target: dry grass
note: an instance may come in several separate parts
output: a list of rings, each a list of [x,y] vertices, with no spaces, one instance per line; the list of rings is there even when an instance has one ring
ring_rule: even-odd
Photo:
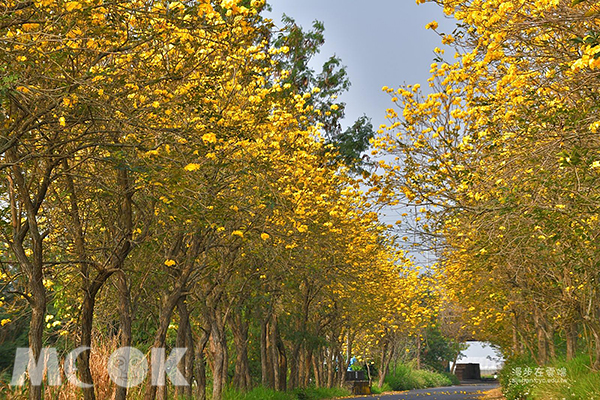
[[[119,347],[117,340],[98,339],[93,343],[90,359],[90,366],[97,398],[102,399],[110,399],[114,396],[115,384],[112,382],[108,373],[107,362],[112,352]],[[82,397],[81,390],[67,381],[63,372],[62,386],[46,386],[44,390],[46,399],[57,400],[77,400]],[[5,386],[0,388],[0,398],[5,398],[8,400],[24,400],[28,399],[28,392],[26,387],[15,387]],[[136,392],[135,387],[131,392]]]
[[[485,392],[483,397],[480,398],[483,400],[505,400],[505,398],[502,393],[500,388],[497,388],[490,391],[486,392]]]

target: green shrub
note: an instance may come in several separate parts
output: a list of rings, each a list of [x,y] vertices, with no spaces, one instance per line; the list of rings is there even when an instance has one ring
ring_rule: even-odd
[[[449,372],[444,372],[443,375],[450,381],[452,385],[458,385],[460,384],[460,380],[453,374]]]
[[[532,390],[534,399],[554,399],[577,400],[581,399],[590,400],[600,399],[600,372],[591,369],[589,356],[582,355],[568,362],[562,361],[554,363],[550,367],[559,373],[557,379],[548,379],[539,384],[535,385]]]
[[[499,380],[502,387],[502,390],[507,400],[522,400],[533,399],[531,395],[533,387],[532,383],[520,376],[519,371],[523,371],[527,369],[534,369],[538,366],[531,358],[515,358],[506,361],[502,370],[499,375]]]
[[[453,383],[449,377],[443,374],[425,370],[415,370],[410,366],[403,364],[396,364],[390,371],[385,381],[392,390],[397,391],[435,387],[446,386],[451,386]]]
[[[552,399],[571,400],[587,400],[600,399],[600,372],[591,370],[589,357],[584,354],[568,362],[560,360],[539,368],[533,360],[525,358],[508,360],[500,374],[500,381],[506,400],[548,400]],[[540,374],[539,378],[535,376],[536,369]]]
[[[375,382],[372,386],[372,393],[375,394],[379,394],[392,391],[392,389],[388,382],[384,382],[382,386],[380,388]]]

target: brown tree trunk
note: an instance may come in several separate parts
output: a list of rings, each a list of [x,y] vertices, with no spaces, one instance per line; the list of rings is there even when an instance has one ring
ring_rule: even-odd
[[[518,355],[521,353],[520,350],[520,344],[518,334],[517,326],[515,321],[512,326],[512,350],[514,355]]]
[[[277,320],[276,315],[273,314],[270,322],[268,331],[269,339],[269,343],[270,355],[272,363],[273,377],[273,388],[276,390],[280,390],[281,376],[281,372],[280,357],[277,340],[278,340],[278,331]]]
[[[195,399],[200,400],[206,400],[206,388],[207,384],[206,379],[206,362],[205,351],[209,338],[209,333],[204,329],[202,334],[198,341],[196,349],[197,368],[196,377],[197,386]]]
[[[335,354],[332,348],[330,347],[327,352],[327,386],[328,388],[332,388],[334,384],[335,372]]]
[[[37,219],[43,201],[46,197],[51,180],[51,174],[57,164],[55,160],[49,159],[43,169],[44,173],[36,191],[32,193],[32,183],[27,181],[25,172],[20,166],[20,156],[14,146],[5,152],[6,161],[12,164],[10,168],[10,174],[6,175],[8,181],[12,231],[13,237],[10,246],[22,269],[29,280],[28,287],[30,296],[26,297],[31,307],[32,313],[28,335],[29,345],[32,351],[33,360],[43,362],[40,358],[43,341],[44,322],[47,302],[45,288],[43,284],[44,273],[43,268],[43,242],[45,235],[40,230]],[[30,400],[42,400],[42,386],[35,386],[30,384],[29,396]],[[32,254],[28,257],[25,250],[25,244],[29,235]],[[25,211],[26,219],[24,223],[22,221],[21,208]]]
[[[44,322],[46,307],[46,298],[45,289],[43,285],[40,268],[38,273],[36,273],[37,278],[30,282],[31,298],[30,302],[32,311],[30,325],[30,330],[28,335],[29,343],[33,355],[33,359],[39,362],[45,362],[40,357],[43,341]],[[30,400],[42,400],[42,384],[38,386],[30,385],[30,392],[29,396]]]
[[[386,340],[382,350],[381,366],[379,374],[378,387],[382,387],[385,379],[388,373],[389,369],[390,362],[393,355],[393,350],[388,352],[389,348],[389,341]]]
[[[273,366],[269,343],[269,324],[270,316],[266,316],[261,325],[261,345],[260,349],[261,357],[261,377],[263,386],[269,388],[273,388],[274,386]]]
[[[288,371],[287,363],[287,359],[286,350],[282,340],[281,339],[279,334],[279,330],[277,328],[276,333],[276,344],[278,352],[279,368],[279,378],[277,390],[282,391],[287,391],[287,369]]]
[[[201,235],[197,234],[192,237],[189,247],[182,245],[182,237],[178,238],[171,253],[173,259],[182,247],[186,247],[186,252],[184,264],[182,268],[179,272],[179,276],[172,289],[169,295],[164,298],[159,317],[159,325],[154,337],[153,348],[164,348],[168,328],[171,321],[174,310],[181,298],[196,263],[196,261],[201,251],[202,239]],[[155,400],[157,391],[157,387],[149,382],[145,389],[144,400]],[[148,377],[152,377],[154,373],[151,362],[148,371]],[[160,393],[165,393],[166,385]]]
[[[156,349],[165,347],[166,336],[172,317],[173,312],[181,296],[181,289],[176,290],[167,297],[164,301],[159,315],[158,328],[155,334],[155,338],[152,347]],[[156,397],[157,387],[150,382],[148,382],[144,397],[145,400],[154,400]],[[152,363],[150,363],[147,376],[148,376],[150,380],[154,373],[152,366]]]
[[[320,351],[318,351],[313,354],[312,361],[313,368],[315,380],[315,386],[318,387],[322,387],[323,385],[321,369],[322,369],[322,364],[320,361]]]
[[[182,396],[191,397],[192,393],[191,392],[193,372],[194,348],[188,309],[184,296],[177,302],[177,308],[179,316],[179,323],[176,341],[176,347],[181,348],[186,348],[187,350],[184,356],[180,361],[178,368],[187,381],[188,386],[175,386],[175,397],[178,398]]]
[[[577,326],[573,321],[567,324],[565,331],[566,341],[566,354],[567,362],[575,358],[577,350]]]
[[[537,336],[537,359],[540,365],[546,364],[548,360],[547,345],[547,336],[543,325],[543,321],[540,315],[540,310],[534,309],[533,317]]]
[[[545,331],[546,335],[546,340],[547,340],[549,356],[551,360],[556,360],[556,350],[554,340],[554,329],[551,327],[547,327],[549,328]]]
[[[131,346],[132,334],[131,303],[131,296],[130,287],[125,274],[121,269],[117,276],[117,287],[119,294],[119,301],[118,306],[120,321],[120,347],[127,347]],[[127,387],[122,387],[117,385],[115,392],[114,400],[125,400],[127,393]]]
[[[94,311],[96,296],[104,284],[114,272],[104,268],[94,279],[90,284],[85,286],[84,296],[81,311],[81,329],[80,346],[92,347],[92,335]],[[90,367],[90,358],[91,350],[81,352],[78,358],[78,368],[80,372],[81,381],[87,384],[93,385],[93,379]],[[95,400],[95,395],[94,386],[82,388],[84,400]]]
[[[417,344],[416,359],[416,368],[417,370],[421,369],[421,335],[419,334],[417,335],[417,339],[416,346]]]
[[[248,322],[243,318],[241,310],[235,310],[230,316],[230,326],[236,352],[236,361],[233,382],[234,386],[240,390],[245,391],[251,388],[251,380],[248,356]]]
[[[226,381],[228,360],[226,337],[221,325],[212,320],[211,322],[210,349],[213,360],[213,369],[212,373],[213,377],[213,383],[212,400],[221,400]]]
[[[291,356],[290,372],[289,383],[289,388],[292,389],[299,387],[301,366],[303,361],[301,359],[301,341],[296,341],[293,346]]]
[[[312,365],[312,363],[314,359],[313,354],[313,349],[311,348],[307,348],[305,354],[305,361],[303,365],[303,379],[301,383],[304,387],[308,387],[310,384],[310,373]]]

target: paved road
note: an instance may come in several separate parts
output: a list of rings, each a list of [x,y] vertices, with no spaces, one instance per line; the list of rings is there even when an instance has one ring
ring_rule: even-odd
[[[497,384],[476,384],[474,385],[466,385],[428,389],[424,389],[414,390],[387,395],[375,395],[364,397],[356,397],[351,400],[420,400],[426,399],[435,400],[473,400],[483,398],[484,393],[497,387]]]

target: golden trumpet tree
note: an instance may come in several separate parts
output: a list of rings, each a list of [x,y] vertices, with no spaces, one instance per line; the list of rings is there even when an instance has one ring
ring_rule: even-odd
[[[578,331],[590,333],[586,344],[594,348],[595,360],[600,359],[597,320],[596,266],[598,261],[596,218],[599,146],[596,133],[598,116],[594,82],[598,73],[598,10],[595,2],[550,0],[525,2],[516,0],[480,1],[435,1],[460,24],[453,34],[440,33],[443,43],[455,49],[455,61],[445,61],[444,49],[436,49],[439,57],[431,66],[430,93],[426,94],[416,85],[396,89],[386,88],[397,107],[387,110],[391,122],[374,142],[376,147],[397,158],[381,162],[386,173],[377,178],[384,198],[399,197],[398,201],[417,206],[421,215],[416,216],[417,228],[438,246],[446,292],[462,303],[470,325],[481,336],[502,344],[507,353],[529,350],[542,364],[556,353],[555,342],[560,335],[566,340],[569,358],[574,355]],[[437,30],[437,23],[431,23],[428,28]]]

